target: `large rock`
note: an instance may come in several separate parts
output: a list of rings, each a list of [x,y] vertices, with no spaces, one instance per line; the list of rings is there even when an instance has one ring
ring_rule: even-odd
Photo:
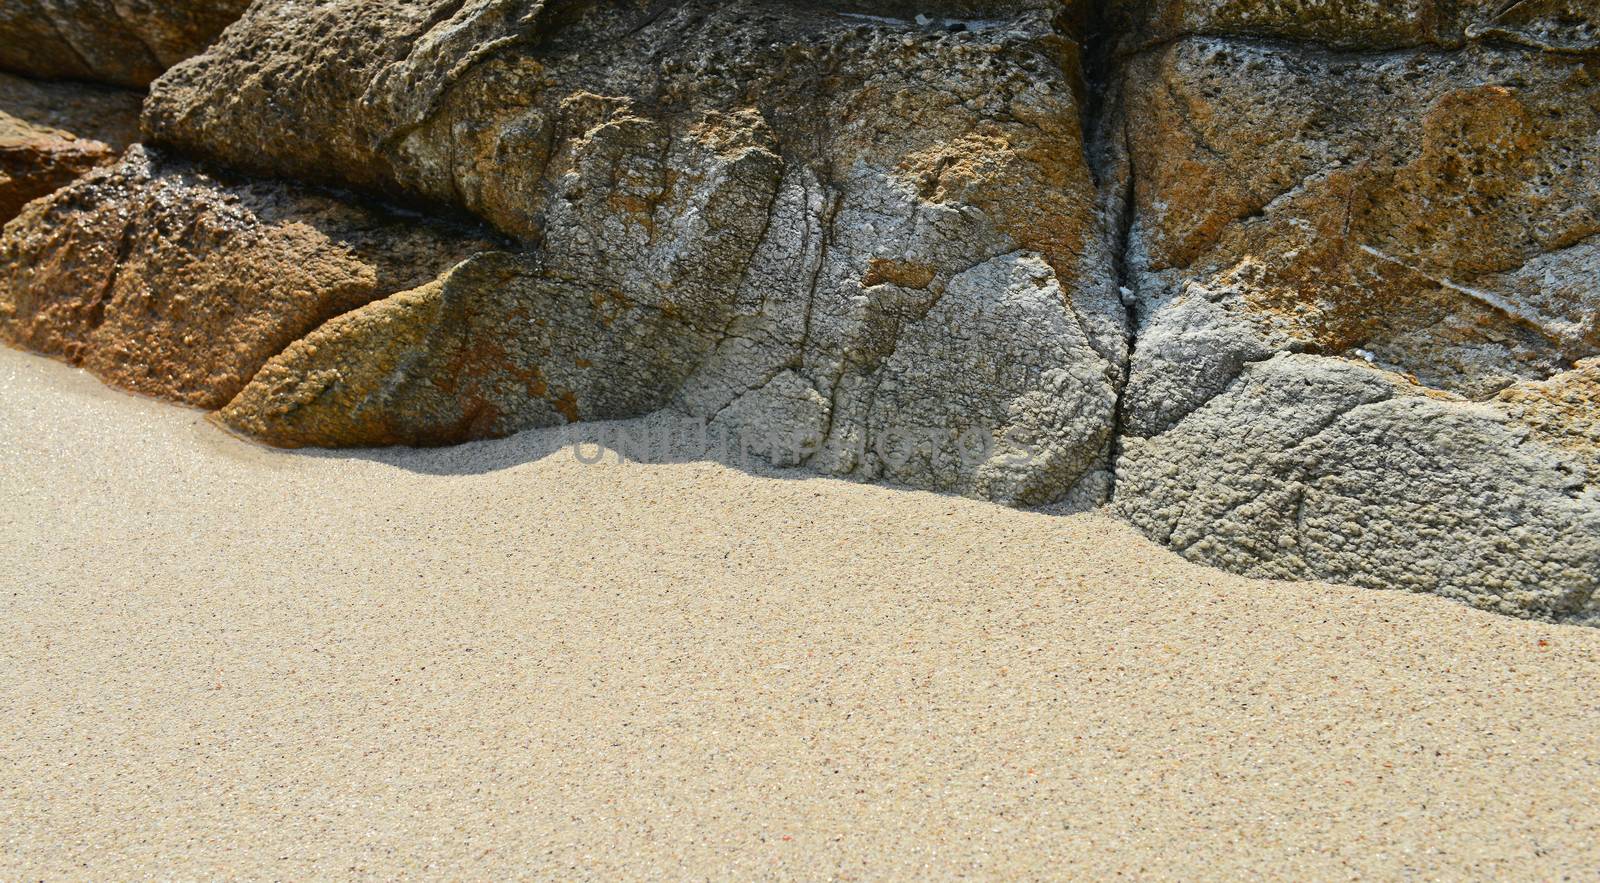
[[[0,4],[0,68],[37,78],[93,81],[138,88],[146,86],[168,68],[202,50],[249,5],[249,0],[7,0]]]
[[[260,3],[210,51],[157,83],[145,116],[150,136],[165,145],[250,171],[327,181],[470,212],[526,243],[531,255],[502,287],[475,268],[325,330],[345,343],[287,353],[227,415],[231,425],[286,445],[461,441],[567,418],[629,417],[661,406],[704,419],[772,454],[774,435],[810,436],[806,451],[777,460],[1025,504],[1102,495],[1125,350],[1123,315],[1081,133],[1077,52],[1056,3],[987,3],[988,20],[952,21],[961,3],[914,19],[865,14],[865,4],[806,5],[763,2],[577,6],[495,3]],[[354,374],[404,379],[330,393],[309,410],[294,403],[328,376],[327,358],[349,367],[367,347],[374,361]],[[427,354],[398,368],[372,329],[393,322],[444,325],[421,336]],[[438,400],[433,388],[474,390],[464,403]],[[478,303],[465,314],[436,311],[437,304]]]
[[[1600,85],[1591,60],[1504,33],[1488,36],[1476,7],[1423,4],[1172,3],[1156,32],[1168,39],[1126,60],[1118,87],[1109,180],[1125,196],[1127,285],[1133,290],[1139,330],[1125,399],[1116,506],[1147,531],[1193,558],[1251,573],[1433,591],[1506,612],[1545,617],[1581,617],[1600,575],[1589,540],[1600,505],[1593,474],[1594,438],[1575,415],[1592,402],[1580,381],[1554,381],[1600,350],[1600,167],[1591,161],[1600,143]],[[1545,14],[1543,35],[1572,20],[1553,4],[1528,3],[1495,19],[1504,28]],[[1254,40],[1263,33],[1367,50]],[[1288,16],[1288,9],[1312,4],[1327,16]]]
[[[81,365],[116,386],[205,408],[218,408],[238,393],[267,359],[333,316],[426,281],[487,242],[360,209],[327,197],[274,184],[222,181],[197,172],[183,163],[166,163],[135,146],[118,166],[95,172],[50,197],[32,204],[0,234],[0,338]]]
[[[1572,421],[1551,420],[1537,433],[1499,407],[1469,403],[1428,391],[1363,364],[1306,355],[1282,355],[1246,366],[1236,380],[1171,431],[1151,439],[1129,439],[1118,467],[1118,507],[1142,530],[1195,560],[1253,576],[1287,579],[1321,579],[1374,588],[1432,592],[1501,613],[1580,622],[1600,614],[1600,490],[1585,474],[1594,457],[1592,411],[1584,443]],[[1552,391],[1525,405],[1527,411],[1558,410],[1562,397]],[[1549,441],[1564,431],[1573,432],[1576,449]]]
[[[84,362],[123,384],[216,408],[230,428],[280,446],[442,445],[572,421],[683,414],[766,460],[1019,504],[1096,505],[1114,488],[1116,510],[1192,558],[1251,573],[1433,591],[1503,613],[1592,621],[1599,574],[1595,356],[1600,355],[1600,112],[1595,5],[1585,0],[1154,0],[1101,5],[1050,0],[551,2],[528,0],[259,0],[215,45],[154,83],[142,123],[155,144],[219,169],[350,189],[338,197],[128,164],[27,209],[7,230],[7,335]],[[505,238],[488,243],[352,206],[376,198],[487,225]],[[362,268],[392,268],[371,284],[344,286]],[[228,208],[254,220],[206,226]],[[177,308],[132,309],[142,296]]]
[[[1600,126],[1600,82],[1587,65],[1524,50],[1472,49],[1446,54],[1408,52],[1354,56],[1196,38],[1143,57],[1129,68],[1126,115],[1132,165],[1134,222],[1129,258],[1152,339],[1161,341],[1167,323],[1192,325],[1200,312],[1248,330],[1273,349],[1360,355],[1435,387],[1482,399],[1520,380],[1545,378],[1600,350],[1600,290],[1592,283],[1600,255],[1600,167],[1589,161]],[[1141,345],[1130,409],[1139,435],[1169,427],[1197,398],[1185,390],[1214,391],[1219,378],[1195,378],[1192,360]]]
[[[35,82],[0,73],[0,225],[16,216],[26,203],[57,190],[91,170],[112,163],[128,145],[137,139],[141,97],[133,92],[69,83]]]

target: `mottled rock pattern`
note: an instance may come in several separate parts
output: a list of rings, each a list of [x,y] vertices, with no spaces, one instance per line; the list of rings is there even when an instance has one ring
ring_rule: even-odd
[[[1385,49],[1428,46],[1457,49],[1473,40],[1493,40],[1564,52],[1592,52],[1600,48],[1600,9],[1587,0],[1322,0],[1135,0],[1106,4],[1123,52],[1134,51],[1167,41],[1195,36],[1311,41],[1333,47],[1356,49]]]
[[[266,360],[334,315],[423,282],[487,243],[350,206],[336,199],[273,184],[222,182],[179,162],[167,163],[135,146],[121,164],[101,170],[30,206],[0,236],[0,338],[87,368],[115,386],[204,408],[218,408],[237,394]]]
[[[1150,54],[1130,67],[1126,116],[1132,154],[1135,223],[1130,257],[1148,324],[1191,321],[1193,298],[1208,300],[1278,349],[1370,355],[1382,367],[1414,375],[1429,385],[1485,399],[1515,381],[1547,377],[1600,350],[1600,293],[1589,283],[1600,252],[1600,166],[1593,161],[1600,129],[1600,80],[1590,66],[1523,50],[1468,49],[1457,52],[1345,55],[1196,38]],[[1170,401],[1160,371],[1187,367],[1152,348],[1136,363],[1135,414],[1151,418],[1150,431],[1169,425],[1183,412],[1143,401],[1146,390]],[[1170,385],[1193,386],[1185,376]]]
[[[137,88],[146,86],[171,66],[201,51],[249,6],[249,0],[8,0],[0,6],[0,68],[32,77],[92,81]]]
[[[46,83],[0,74],[0,225],[16,216],[26,203],[59,189],[92,169],[112,163],[127,146],[137,139],[141,97],[137,93],[71,83]]]
[[[1532,440],[1528,427],[1498,408],[1443,396],[1362,364],[1305,355],[1282,355],[1246,366],[1237,380],[1170,431],[1151,439],[1129,439],[1118,467],[1118,496],[1132,523],[1190,558],[1248,575],[1287,579],[1321,579],[1368,587],[1432,592],[1504,614],[1578,620],[1593,615],[1600,556],[1600,489],[1587,482],[1582,454]]]
[[[282,446],[425,446],[507,434],[522,428],[559,425],[579,419],[649,413],[659,409],[709,345],[709,330],[693,315],[662,316],[659,306],[586,297],[542,273],[537,261],[506,253],[485,253],[462,264],[431,284],[394,296],[333,320],[273,360],[219,416],[231,428]],[[634,376],[632,383],[617,383],[618,376]]]
[[[237,173],[353,189],[338,197],[154,167],[143,153],[24,211],[1,242],[0,328],[15,341],[81,361],[123,385],[217,408],[229,428],[280,446],[440,445],[573,421],[669,414],[694,418],[762,460],[1025,505],[1094,506],[1114,494],[1114,509],[1191,558],[1251,574],[1429,591],[1503,613],[1585,623],[1600,621],[1600,376],[1600,8],[1588,0],[1218,0],[885,2],[481,0],[261,0],[212,47],[155,82],[142,125],[159,147]],[[488,226],[496,242],[339,205],[377,198]]]
[[[1600,81],[1582,21],[1592,6],[1560,3],[1174,2],[1144,4],[1120,68],[1116,106],[1107,126],[1112,187],[1125,198],[1127,281],[1139,321],[1123,420],[1116,507],[1136,523],[1193,558],[1250,573],[1435,591],[1498,611],[1580,619],[1600,578],[1600,557],[1585,531],[1596,530],[1592,436],[1585,431],[1580,361],[1600,353]]]
[[[1494,401],[1502,410],[1532,430],[1534,439],[1568,454],[1584,465],[1583,480],[1588,487],[1600,487],[1600,358],[1581,361],[1574,370],[1553,377],[1546,381],[1520,384],[1503,391]]]
[[[495,355],[529,345],[504,371],[516,377],[535,368],[582,419],[633,416],[660,405],[722,425],[762,447],[774,433],[816,436],[801,461],[831,471],[1024,503],[1054,502],[1105,469],[1124,352],[1124,321],[1081,137],[1077,45],[1060,34],[1053,4],[990,4],[1003,18],[969,21],[865,15],[855,8],[760,2],[579,7],[537,4],[389,2],[258,6],[210,52],[176,69],[154,88],[145,123],[158,142],[254,172],[336,180],[395,197],[462,208],[526,243],[539,270],[510,287],[475,296],[495,315],[516,311],[549,319],[553,338],[482,326]],[[476,420],[418,404],[417,439],[458,441],[540,424],[552,415],[541,383],[491,382]],[[386,397],[395,414],[342,429],[319,410],[314,433],[232,409],[232,423],[280,443],[366,443],[408,425],[412,398]],[[584,379],[557,383],[544,350],[592,363]],[[621,315],[608,335],[589,336],[594,306]]]

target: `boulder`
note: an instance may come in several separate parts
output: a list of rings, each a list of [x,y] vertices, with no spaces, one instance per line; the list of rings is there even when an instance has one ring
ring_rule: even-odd
[[[1309,4],[1206,3],[1162,5],[1195,18],[1122,63],[1109,134],[1109,186],[1124,200],[1126,280],[1139,321],[1124,402],[1115,505],[1141,528],[1192,558],[1250,574],[1432,591],[1498,611],[1545,618],[1582,619],[1600,578],[1593,547],[1600,494],[1592,469],[1597,444],[1581,413],[1593,402],[1581,363],[1600,353],[1600,167],[1591,162],[1600,128],[1600,82],[1588,58],[1464,23],[1485,21],[1463,4],[1459,26],[1439,31],[1444,4],[1321,4],[1328,16],[1277,13]],[[1528,3],[1495,19],[1506,28],[1537,13],[1571,24],[1554,4]],[[1310,23],[1330,30],[1313,34],[1282,29]],[[1315,42],[1264,42],[1266,34]]]
[[[0,68],[35,78],[91,81],[143,89],[170,67],[202,50],[249,6],[249,0],[9,0],[0,6]]]
[[[1594,463],[1592,411],[1582,418],[1550,419],[1573,401],[1553,389],[1530,391],[1523,399],[1524,419],[1546,417],[1544,429],[1533,431],[1503,406],[1472,403],[1431,391],[1364,364],[1307,355],[1282,354],[1245,366],[1236,380],[1170,431],[1150,439],[1128,438],[1118,466],[1117,509],[1142,530],[1193,560],[1252,576],[1282,579],[1319,579],[1366,587],[1435,593],[1495,612],[1553,620],[1587,621],[1600,611],[1600,491],[1586,472]]]
[[[0,73],[0,226],[18,214],[26,203],[55,191],[91,170],[112,163],[128,145],[137,139],[141,97],[136,93],[72,83],[35,82]]]
[[[134,146],[120,164],[94,172],[53,195],[32,204],[0,234],[0,339],[80,365],[117,387],[202,408],[218,408],[235,396],[268,359],[330,318],[397,291],[412,288],[489,243],[457,232],[352,206],[334,198],[273,183],[224,181]]]
[[[466,211],[523,243],[522,268],[487,287],[479,265],[326,331],[374,346],[370,376],[390,376],[388,350],[367,336],[391,307],[422,324],[465,321],[426,304],[475,303],[470,315],[523,318],[430,332],[427,359],[402,366],[408,381],[288,410],[324,363],[293,351],[273,366],[273,391],[253,390],[224,417],[232,426],[282,444],[449,443],[560,420],[635,416],[663,406],[746,436],[811,435],[815,442],[796,460],[828,471],[1021,503],[1053,503],[1106,470],[1125,353],[1125,324],[1094,180],[1085,157],[1077,47],[1056,3],[989,4],[989,19],[950,19],[974,10],[956,3],[936,16],[865,13],[863,4],[708,3],[582,5],[412,2],[260,3],[209,52],[176,68],[155,85],[144,122],[155,142],[235,168],[353,186],[368,193]],[[477,390],[455,406],[431,398],[438,386]],[[334,347],[344,361],[362,347]],[[347,426],[327,406],[348,409]]]

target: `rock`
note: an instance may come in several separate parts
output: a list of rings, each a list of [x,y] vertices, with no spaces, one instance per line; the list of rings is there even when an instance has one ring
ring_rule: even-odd
[[[1122,52],[1129,53],[1185,37],[1208,36],[1310,41],[1346,49],[1386,49],[1423,47],[1458,48],[1473,40],[1497,40],[1563,52],[1590,52],[1600,49],[1600,12],[1590,0],[1375,0],[1138,0],[1108,4],[1112,30],[1120,35]]]
[[[1054,502],[1106,467],[1125,350],[1124,318],[1081,133],[1075,44],[1059,34],[1051,4],[1005,4],[1007,18],[958,33],[902,19],[788,4],[686,2],[648,10],[620,5],[565,11],[484,1],[456,7],[418,3],[259,4],[207,54],[177,68],[154,87],[145,122],[159,143],[252,171],[325,180],[470,212],[525,243],[527,254],[470,264],[434,286],[331,324],[313,354],[291,349],[223,417],[232,427],[277,444],[438,444],[502,434],[560,419],[632,418],[662,407],[736,431],[780,462],[1014,502]],[[417,361],[398,362],[372,330],[392,321],[431,324]],[[294,406],[334,373],[373,379]],[[810,438],[802,455],[780,454],[771,437]],[[454,314],[433,304],[474,303]],[[468,390],[447,401],[436,389]],[[354,368],[366,346],[374,362]]]
[[[1600,350],[1600,295],[1589,281],[1600,264],[1600,168],[1583,160],[1600,125],[1600,83],[1582,63],[1520,50],[1467,49],[1458,52],[1353,56],[1191,39],[1141,59],[1129,71],[1127,118],[1134,189],[1134,226],[1129,256],[1149,328],[1190,320],[1184,302],[1200,297],[1221,307],[1211,313],[1249,327],[1275,349],[1371,355],[1379,366],[1414,375],[1429,385],[1483,400],[1516,381],[1545,378]],[[1155,371],[1141,359],[1135,373]]]
[[[1320,579],[1367,587],[1432,592],[1504,614],[1559,620],[1590,616],[1600,580],[1600,489],[1584,482],[1582,457],[1560,446],[1542,443],[1502,409],[1431,394],[1392,374],[1338,360],[1304,355],[1281,355],[1245,367],[1235,382],[1170,431],[1151,439],[1129,439],[1118,467],[1117,509],[1136,525],[1192,559],[1252,576],[1286,579]]]
[[[9,0],[0,7],[0,68],[35,78],[85,80],[143,89],[170,66],[202,50],[249,6],[249,0]]]
[[[1139,325],[1125,400],[1115,496],[1118,511],[1189,558],[1256,575],[1430,591],[1517,616],[1581,620],[1600,581],[1600,491],[1591,468],[1598,446],[1580,413],[1590,400],[1580,361],[1600,353],[1600,202],[1600,167],[1586,161],[1600,126],[1600,81],[1581,57],[1476,39],[1468,6],[1452,30],[1432,4],[1323,4],[1327,17],[1278,14],[1303,4],[1164,4],[1183,15],[1157,23],[1169,40],[1125,61],[1112,123],[1111,188],[1126,194],[1126,268]],[[1364,50],[1241,39],[1269,34]],[[1528,4],[1519,21],[1553,5]]]
[[[112,163],[123,150],[137,138],[141,98],[136,93],[68,83],[38,83],[0,73],[0,225],[16,216],[26,203],[59,189],[92,169]]]
[[[396,291],[413,287],[488,243],[349,206],[337,200],[275,184],[221,181],[134,147],[119,165],[95,172],[27,209],[0,234],[0,338],[83,366],[115,386],[204,408],[218,408],[237,394],[267,359],[329,318]]]
[[[660,306],[597,296],[544,273],[536,260],[505,253],[488,253],[473,258],[426,286],[390,297],[328,323],[272,361],[219,416],[226,426],[276,445],[339,447],[395,445],[430,446],[505,435],[526,428],[650,413],[659,409],[710,344],[701,316],[665,314]]]
[[[1600,354],[1600,92],[1596,6],[1587,0],[1148,0],[1111,4],[1033,0],[550,3],[528,0],[260,0],[213,45],[154,83],[142,123],[153,144],[203,165],[164,165],[142,152],[27,209],[5,232],[3,330],[16,341],[78,360],[126,386],[215,408],[229,428],[279,446],[442,445],[579,421],[687,416],[765,462],[1069,512],[1105,502],[1191,558],[1249,573],[1431,591],[1504,613],[1581,622],[1598,618],[1595,360]],[[360,206],[375,200],[494,229],[496,240]],[[341,188],[337,195],[199,173],[201,167]]]
[[[1502,392],[1494,401],[1501,409],[1532,430],[1534,439],[1568,453],[1587,467],[1581,477],[1589,487],[1600,487],[1600,359],[1580,361],[1573,371],[1562,373],[1546,381],[1518,384]]]

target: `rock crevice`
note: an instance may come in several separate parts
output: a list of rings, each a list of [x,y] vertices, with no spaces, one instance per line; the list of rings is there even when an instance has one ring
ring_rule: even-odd
[[[55,179],[39,171],[34,196],[114,162],[27,207],[0,237],[0,335],[76,362],[123,386],[216,410],[230,428],[279,446],[444,445],[541,426],[669,412],[703,420],[768,462],[1060,511],[1106,504],[1188,557],[1247,573],[1427,590],[1514,615],[1585,621],[1600,577],[1591,365],[1600,348],[1599,86],[1594,11],[1580,0],[1373,0],[885,3],[759,0],[600,4],[570,0],[259,0],[213,44],[156,80],[142,113],[149,150],[112,148]]]

